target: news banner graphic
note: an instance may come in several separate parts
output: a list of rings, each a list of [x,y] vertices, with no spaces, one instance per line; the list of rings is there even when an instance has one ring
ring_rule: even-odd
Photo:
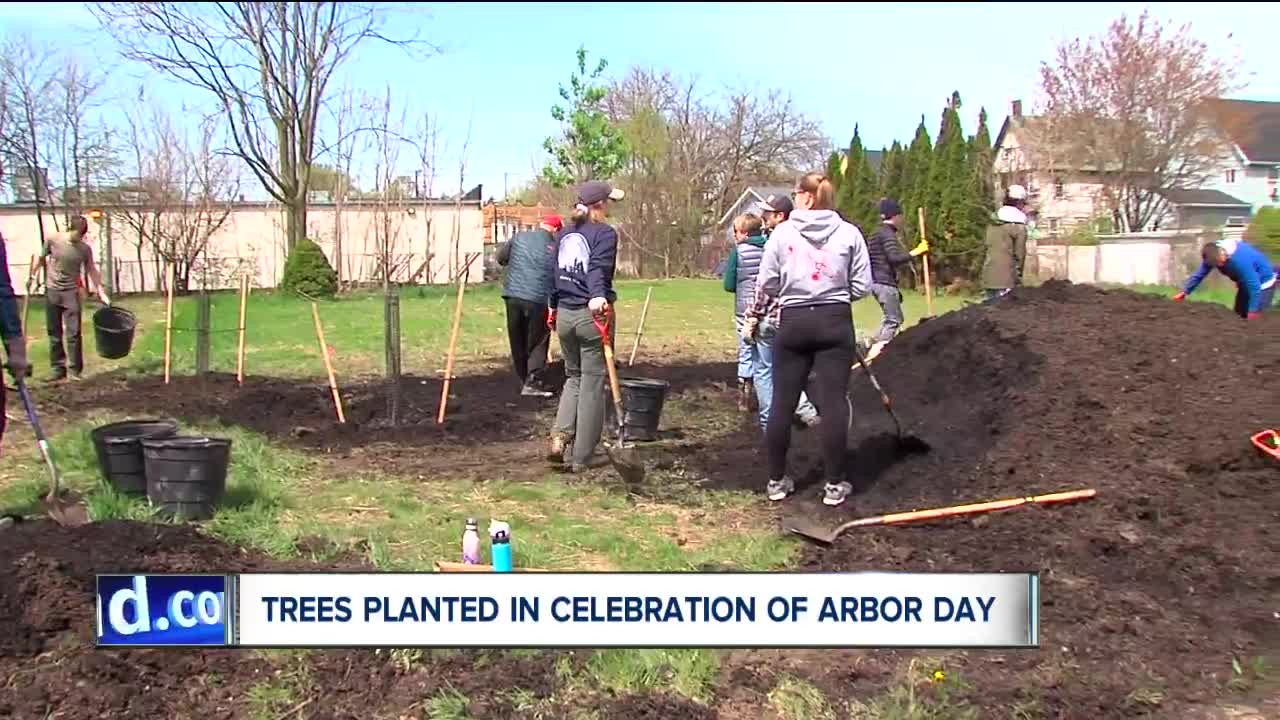
[[[864,573],[381,573],[99,576],[98,594],[100,646],[173,645],[294,648],[354,647],[699,648],[1038,648],[1039,586],[1036,573]]]

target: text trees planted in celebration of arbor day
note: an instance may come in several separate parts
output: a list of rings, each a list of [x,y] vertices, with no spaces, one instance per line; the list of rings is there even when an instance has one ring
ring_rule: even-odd
[[[224,117],[232,139],[228,151],[246,164],[270,196],[285,206],[287,247],[291,248],[306,235],[307,201],[313,162],[316,156],[319,118],[334,72],[351,58],[355,49],[367,41],[387,42],[410,51],[421,46],[415,38],[390,38],[383,30],[388,10],[383,3],[333,2],[230,2],[208,3],[158,2],[102,2],[89,5],[101,28],[116,40],[124,57],[208,94]]]

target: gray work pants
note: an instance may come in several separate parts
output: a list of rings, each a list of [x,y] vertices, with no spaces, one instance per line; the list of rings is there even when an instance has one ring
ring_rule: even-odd
[[[893,339],[899,331],[904,321],[901,292],[896,286],[877,283],[872,283],[870,287],[871,293],[883,310],[883,319],[878,331],[873,338],[874,342],[887,342]]]
[[[556,329],[563,357],[566,379],[560,396],[554,431],[573,438],[571,464],[586,465],[591,458],[602,436],[606,404],[609,400],[607,385],[608,380],[601,335],[593,321],[591,311],[584,309],[561,309],[557,312]],[[616,315],[609,328],[611,339],[615,336]]]

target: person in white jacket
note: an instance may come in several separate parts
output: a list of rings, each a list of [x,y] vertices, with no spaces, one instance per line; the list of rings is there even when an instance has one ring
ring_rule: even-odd
[[[773,395],[766,434],[769,474],[767,493],[770,500],[782,500],[794,491],[794,482],[785,472],[790,440],[790,423],[811,370],[815,374],[816,398],[846,398],[855,342],[851,304],[870,293],[871,275],[866,243],[860,231],[834,212],[834,190],[829,179],[816,172],[801,177],[795,193],[796,210],[770,234],[762,259],[753,299],[743,326],[744,336],[751,337],[765,317],[778,328],[773,347],[775,361]],[[828,402],[820,428],[825,479],[824,504],[841,505],[853,489],[845,479],[845,465],[849,407],[845,402]]]

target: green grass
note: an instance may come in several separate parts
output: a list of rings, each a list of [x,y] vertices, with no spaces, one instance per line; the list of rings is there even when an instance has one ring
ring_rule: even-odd
[[[618,693],[640,693],[652,691],[662,691],[677,694],[699,702],[709,702],[711,695],[712,685],[719,671],[719,653],[711,650],[681,650],[647,649],[643,650],[604,650],[594,653],[586,663],[585,677],[592,687]]]
[[[242,427],[184,426],[182,431],[231,438],[233,448],[226,499],[206,529],[231,544],[254,548],[278,557],[296,557],[299,537],[316,537],[328,540],[334,551],[367,545],[370,560],[381,569],[430,570],[436,560],[457,558],[463,517],[477,517],[485,527],[489,518],[499,518],[514,524],[516,566],[555,569],[693,570],[706,565],[752,570],[785,567],[799,545],[756,519],[756,497],[743,493],[686,490],[668,502],[632,501],[618,490],[596,484],[567,485],[554,475],[537,482],[405,481],[388,476],[332,476],[321,462],[276,445]],[[146,500],[120,494],[102,482],[90,437],[91,428],[119,418],[101,413],[84,419],[50,440],[65,484],[85,496],[92,519],[155,519]],[[0,474],[0,507],[33,514],[47,483],[43,467],[34,451],[12,452]],[[716,518],[728,529],[709,534],[697,532],[698,518]]]
[[[786,675],[782,680],[768,695],[768,702],[781,720],[836,720],[836,713],[823,693],[810,683]]]
[[[662,281],[619,281],[618,285],[618,343],[620,354],[629,355],[648,287],[654,290],[637,359],[729,360],[734,356],[733,298],[715,279],[679,279]],[[246,373],[287,377],[321,377],[325,374],[310,303],[299,297],[260,291],[251,294],[246,314]],[[327,343],[333,350],[335,369],[340,378],[383,372],[383,300],[380,292],[361,292],[318,304]],[[454,286],[408,287],[401,290],[402,365],[404,373],[438,375],[444,369],[456,295]],[[141,373],[158,373],[163,369],[165,299],[154,296],[124,296],[116,301],[139,316],[139,326],[131,355],[122,361],[108,361],[97,357],[91,319],[96,303],[86,303],[83,325],[87,374],[122,368]],[[502,362],[507,352],[504,306],[499,285],[491,284],[468,286],[455,360],[462,369],[491,359]],[[238,346],[239,297],[236,292],[211,293],[210,369],[234,373]],[[172,373],[191,374],[195,367],[197,300],[195,295],[175,298],[172,343]],[[30,303],[30,359],[40,377],[47,374],[48,344],[44,328],[44,303],[38,297]],[[880,308],[869,298],[854,304],[854,320],[860,333],[872,333],[881,321]],[[925,301],[919,293],[903,293],[908,326],[925,314]],[[963,306],[963,297],[936,295],[935,315]]]
[[[425,715],[426,720],[471,720],[467,710],[469,700],[465,695],[453,689],[449,688],[438,693],[429,699],[426,704]]]

